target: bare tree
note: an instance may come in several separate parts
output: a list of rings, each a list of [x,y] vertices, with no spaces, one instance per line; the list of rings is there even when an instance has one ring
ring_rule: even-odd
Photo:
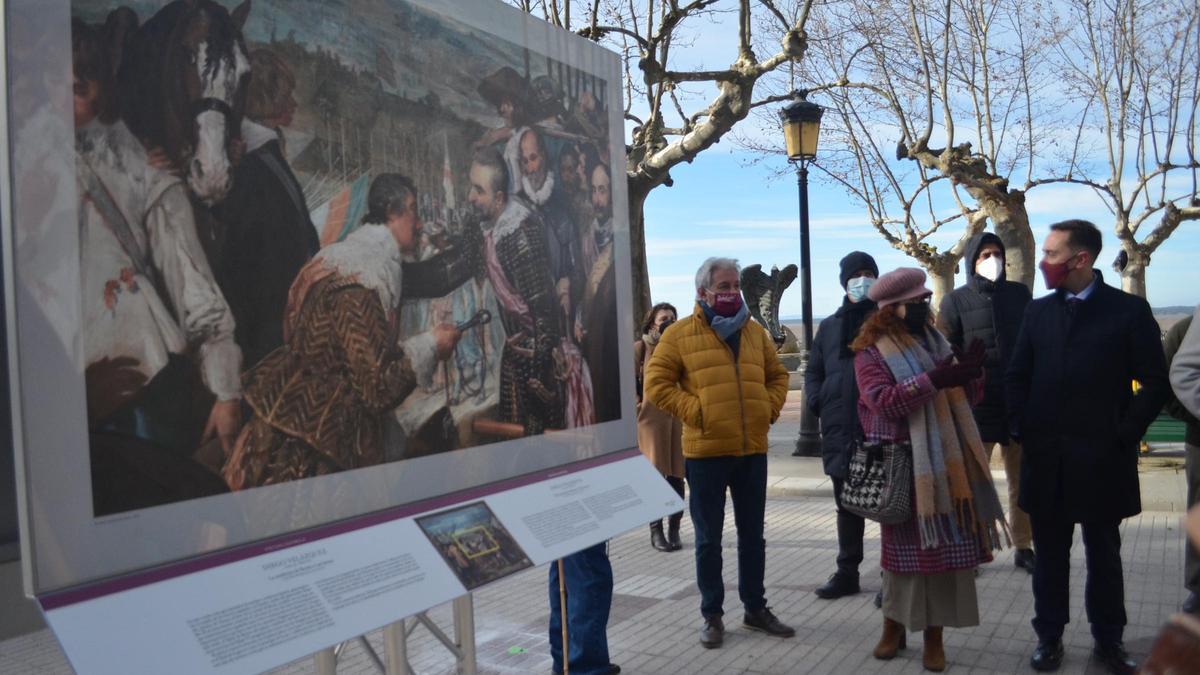
[[[1039,125],[1048,115],[1051,107],[1039,97],[1048,82],[1046,63],[1053,34],[1050,23],[1037,21],[1038,6],[1016,0],[896,0],[884,3],[849,0],[827,4],[810,24],[810,51],[786,81],[775,77],[771,83],[778,92],[802,84],[808,94],[829,107],[818,168],[866,207],[869,221],[891,246],[909,255],[929,271],[937,300],[953,287],[954,273],[968,241],[990,222],[1007,247],[1007,277],[1032,286],[1036,265],[1033,239],[1024,196],[1042,152]],[[949,234],[953,243],[941,250],[931,241]],[[1026,185],[1012,188],[1014,177]]]
[[[787,64],[800,63],[809,45],[805,28],[814,0],[800,0],[785,13],[774,0],[646,0],[636,3],[631,0],[509,0],[520,9],[617,50],[623,59],[625,80],[625,118],[636,125],[627,144],[626,174],[629,198],[629,217],[633,260],[635,317],[649,309],[650,293],[646,261],[644,204],[652,191],[660,186],[672,184],[670,170],[714,145],[751,112],[756,85],[763,76]],[[690,36],[701,30],[713,30],[713,19],[721,12],[737,20],[722,22],[730,27],[729,66],[715,70],[674,67],[688,51]],[[769,25],[775,46],[761,52],[770,56],[760,59],[755,50],[754,26]],[[584,18],[581,26],[572,26],[572,16]]]
[[[1127,260],[1121,275],[1124,290],[1146,296],[1145,272],[1152,255],[1184,221],[1200,219],[1200,194],[1197,190],[1197,113],[1200,102],[1200,6],[1193,0],[1072,0],[1062,22],[1071,28],[1059,45],[1061,72],[1070,97],[1079,109],[1075,138],[1064,174],[1039,183],[1064,182],[1087,186],[1104,199],[1113,216],[1115,231]]]

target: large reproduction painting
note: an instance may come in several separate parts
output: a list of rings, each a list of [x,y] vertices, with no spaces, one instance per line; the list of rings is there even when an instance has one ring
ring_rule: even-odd
[[[629,396],[628,248],[616,56],[490,0],[244,0],[72,0],[58,3],[12,2],[8,16],[14,222],[15,316],[24,438],[22,461],[35,591],[60,588],[530,473],[632,446]],[[70,54],[38,61],[54,45]]]

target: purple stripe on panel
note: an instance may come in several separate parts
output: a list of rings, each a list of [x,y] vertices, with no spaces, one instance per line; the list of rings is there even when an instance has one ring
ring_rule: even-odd
[[[635,447],[572,463],[412,503],[389,508],[321,526],[299,533],[291,533],[156,567],[119,577],[42,595],[38,599],[44,612],[236,562],[422,513],[436,510],[585,470],[625,460],[642,454]]]

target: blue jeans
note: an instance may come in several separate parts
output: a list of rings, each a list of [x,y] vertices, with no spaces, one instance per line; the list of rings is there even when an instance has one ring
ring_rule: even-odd
[[[591,675],[608,672],[610,663],[606,630],[611,607],[613,591],[613,573],[607,553],[607,542],[603,542],[563,558],[563,564],[567,597],[568,637],[570,656],[570,672],[574,675]],[[556,561],[550,564],[549,583],[549,602],[550,606],[549,641],[554,673],[563,673],[562,650],[562,620],[561,616],[558,566]]]
[[[697,581],[701,594],[701,613],[705,616],[723,616],[724,587],[721,543],[725,509],[725,495],[727,487],[732,497],[738,544],[738,580],[739,596],[747,612],[757,612],[766,607],[764,583],[765,565],[765,547],[764,530],[767,466],[766,453],[739,457],[731,456],[685,460],[685,473],[690,490],[689,509],[695,532],[695,548]]]

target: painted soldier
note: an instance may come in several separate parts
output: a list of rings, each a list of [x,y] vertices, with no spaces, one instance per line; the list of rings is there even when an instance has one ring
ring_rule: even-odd
[[[74,107],[83,322],[94,509],[98,515],[223,492],[220,481],[190,458],[201,444],[211,439],[231,448],[240,427],[240,351],[234,340],[234,318],[212,275],[199,240],[186,186],[180,179],[153,166],[146,151],[116,114],[109,35],[77,20],[73,22]]]
[[[398,316],[402,291],[402,261],[417,249],[422,225],[417,212],[417,191],[409,179],[398,174],[380,174],[371,184],[364,224],[342,241],[325,248],[302,269],[291,289],[284,319],[284,343],[245,375],[245,399],[255,416],[243,431],[222,472],[231,489],[242,489],[374,465],[384,461],[384,419],[420,382],[429,383],[437,363],[449,357],[462,334],[446,323],[399,343]]]
[[[545,429],[563,427],[563,404],[555,371],[554,353],[560,338],[558,316],[560,312],[548,261],[544,226],[536,214],[518,200],[510,198],[508,167],[499,153],[490,147],[476,151],[470,170],[470,201],[484,228],[484,265],[500,306],[503,323],[508,337],[502,354],[499,411],[499,421],[524,425],[523,434],[541,434]]]

